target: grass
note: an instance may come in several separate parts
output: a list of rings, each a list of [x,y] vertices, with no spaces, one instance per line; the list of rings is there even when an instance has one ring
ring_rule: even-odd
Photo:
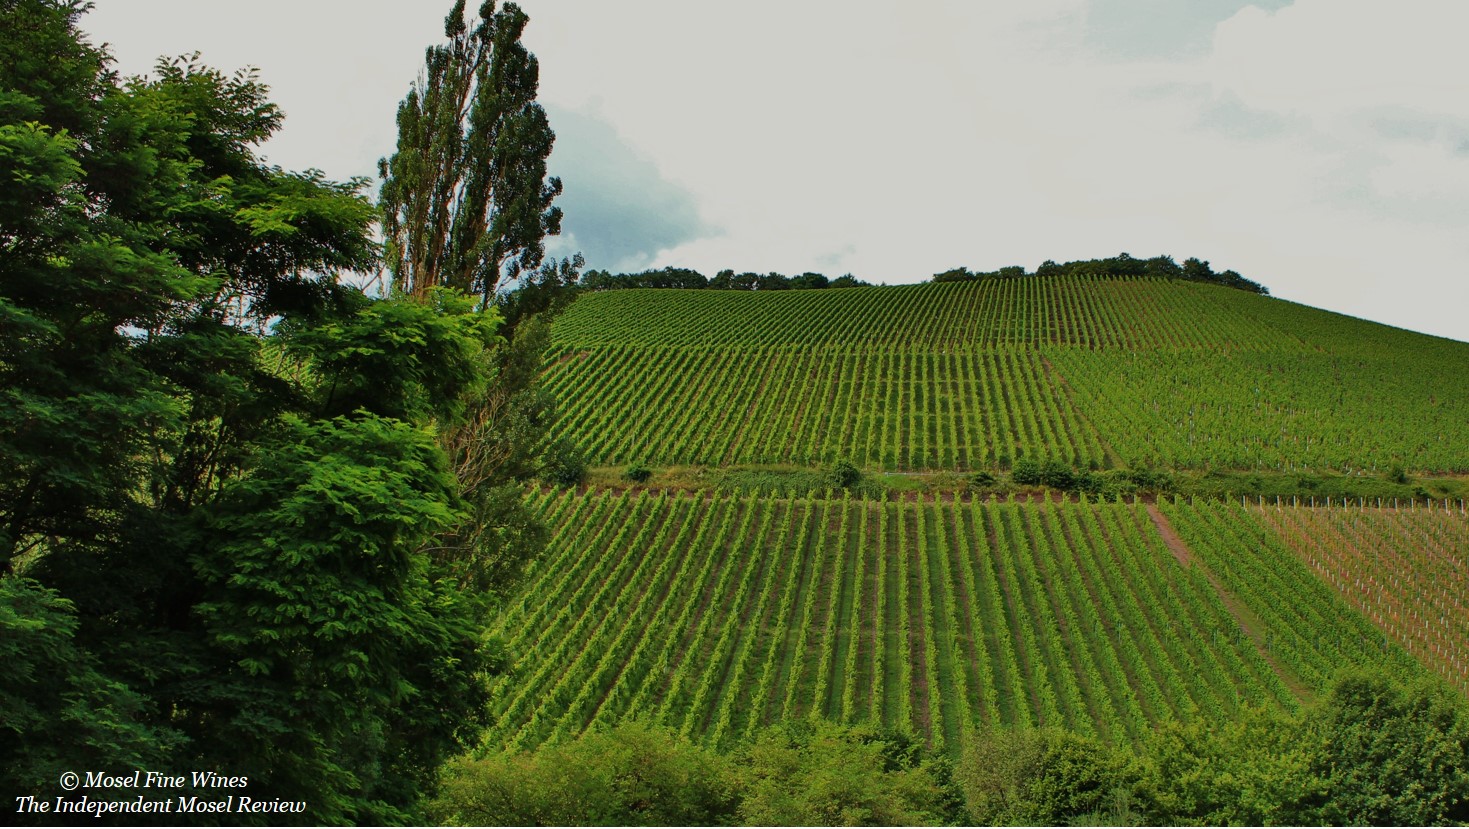
[[[1401,484],[1384,476],[1286,473],[1214,470],[1208,471],[1179,470],[1168,473],[1168,493],[1219,499],[1226,497],[1324,499],[1407,500],[1469,500],[1469,475],[1411,475]],[[596,489],[636,486],[659,489],[774,495],[838,492],[830,483],[824,469],[789,465],[752,465],[727,467],[680,466],[650,467],[651,475],[643,484],[633,484],[624,476],[625,466],[590,467],[586,483]],[[1057,491],[1041,486],[1016,486],[1004,473],[994,473],[995,483],[974,487],[967,474],[942,472],[881,473],[866,475],[851,489],[854,496],[877,498],[917,494],[939,497],[999,496],[1042,497]],[[1102,496],[1145,494],[1153,492],[1129,484],[1126,471],[1116,470],[1097,474]]]

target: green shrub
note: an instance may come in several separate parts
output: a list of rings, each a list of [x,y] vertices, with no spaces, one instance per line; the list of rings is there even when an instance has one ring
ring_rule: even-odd
[[[1021,458],[1015,462],[1011,472],[1011,478],[1015,484],[1025,486],[1038,486],[1043,484],[1043,473],[1041,465],[1038,461],[1028,458]]]
[[[1312,772],[1324,782],[1327,797],[1319,812],[1307,815],[1301,822],[1331,825],[1463,825],[1469,822],[1469,710],[1462,696],[1433,678],[1405,686],[1388,677],[1366,673],[1350,673],[1339,678],[1326,702],[1306,716],[1313,753]]]
[[[576,445],[568,439],[563,438],[553,442],[542,457],[541,480],[557,486],[570,487],[576,486],[586,481],[587,467],[584,455]]]
[[[847,460],[840,460],[828,468],[826,475],[827,481],[831,486],[842,489],[848,489],[858,484],[862,479],[862,472]]]
[[[646,482],[652,475],[652,471],[642,464],[635,464],[628,467],[623,474],[623,478],[638,483]]]
[[[665,729],[630,720],[606,731],[594,731],[575,741],[514,755],[493,754],[482,759],[460,759],[446,766],[443,783],[437,796],[425,806],[430,821],[442,825],[712,825],[731,821],[736,804],[725,759]]]
[[[1120,470],[1115,474],[1132,485],[1134,489],[1159,493],[1171,492],[1174,488],[1174,482],[1172,477],[1168,472],[1157,471],[1145,466],[1132,469]]]
[[[964,750],[953,777],[962,792],[970,821],[976,824],[1017,825],[1064,825],[1084,816],[1104,812],[1114,805],[1120,792],[1130,792],[1135,786],[1135,776],[1124,754],[1087,737],[1060,730],[1009,730],[991,729],[966,735]]]
[[[748,825],[942,825],[957,822],[957,799],[946,786],[948,774],[944,764],[926,759],[917,742],[864,727],[849,728],[824,722],[790,721],[758,733],[752,744],[734,757],[741,801],[738,812],[739,822]]]
[[[1045,486],[1060,490],[1067,491],[1072,489],[1076,486],[1077,480],[1074,470],[1068,465],[1058,460],[1053,459],[1045,462],[1042,466],[1040,472],[1040,479]]]
[[[968,476],[967,481],[968,487],[975,490],[987,490],[997,486],[998,480],[993,473],[986,471],[978,471]]]

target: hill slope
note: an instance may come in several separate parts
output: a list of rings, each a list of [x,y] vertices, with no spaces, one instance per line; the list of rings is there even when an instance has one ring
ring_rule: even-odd
[[[1082,468],[1139,467],[1375,471],[1398,465],[1417,471],[1469,472],[1469,345],[1408,332],[1274,299],[1204,284],[1151,279],[1032,277],[1013,280],[792,292],[629,290],[591,294],[576,301],[555,326],[555,351],[546,371],[547,384],[563,403],[557,431],[579,443],[595,463],[823,465],[844,458],[864,467],[891,470],[1002,469],[1020,458],[1053,459]]]
[[[527,496],[551,530],[551,544],[499,621],[515,669],[497,681],[490,748],[529,748],[630,716],[645,716],[707,743],[727,748],[764,723],[813,715],[908,730],[951,752],[969,725],[1058,725],[1113,741],[1139,741],[1161,720],[1232,717],[1244,705],[1290,708],[1324,690],[1342,667],[1369,666],[1408,676],[1429,670],[1469,690],[1469,635],[1462,596],[1469,583],[1469,521],[1462,506],[1394,509],[1392,502],[1290,506],[1163,499],[1159,504],[905,496],[786,492],[772,497],[712,489],[678,493],[636,488],[582,492],[537,490]],[[1431,470],[1469,469],[1469,347],[1215,286],[1154,280],[1038,278],[1008,281],[762,294],[657,289],[585,295],[559,320],[545,378],[561,402],[560,429],[603,463],[822,464],[845,457],[869,468],[927,470],[1005,467],[1022,457],[1057,459],[1080,466],[1137,466],[1359,469],[1396,463]]]
[[[1385,635],[1288,550],[1297,535],[1275,529],[1302,521],[1355,522],[1358,517],[1461,538],[1469,527],[1461,512],[1260,509],[1219,503],[1119,503],[875,500],[852,497],[763,497],[631,491],[539,492],[531,497],[554,532],[549,554],[530,571],[525,593],[508,607],[500,629],[517,661],[496,694],[490,746],[524,749],[637,714],[653,718],[697,739],[727,746],[766,722],[815,714],[841,722],[874,721],[922,735],[938,748],[956,749],[963,724],[1054,725],[1123,742],[1140,740],[1160,720],[1234,716],[1241,704],[1294,707],[1299,697],[1321,692],[1341,667],[1376,665],[1403,675],[1423,670],[1396,642],[1420,652],[1429,637],[1445,657],[1434,664],[1442,675],[1466,689],[1463,626],[1426,637],[1423,623]],[[1384,593],[1370,612],[1377,616],[1417,612]],[[1460,588],[1467,572],[1461,562],[1438,570]]]

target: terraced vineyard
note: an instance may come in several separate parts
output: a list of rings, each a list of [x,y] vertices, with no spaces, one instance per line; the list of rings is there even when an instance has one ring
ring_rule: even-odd
[[[1346,664],[1384,664],[1402,673],[1422,670],[1288,552],[1255,511],[1215,504],[1168,504],[1163,510],[1201,563],[1184,567],[1144,504],[861,499],[853,497],[761,497],[644,490],[580,494],[547,490],[530,496],[554,534],[549,550],[528,575],[524,594],[507,607],[500,630],[516,660],[496,690],[491,746],[522,748],[575,735],[593,724],[642,713],[704,741],[726,746],[760,723],[815,714],[842,721],[876,720],[924,735],[938,748],[954,748],[962,723],[1055,724],[1112,739],[1137,740],[1157,720],[1227,714],[1245,703],[1296,706],[1294,693],[1323,688],[1333,669]]]
[[[573,438],[598,464],[826,464],[844,458],[864,467],[889,470],[1000,469],[1022,457],[1059,460],[1078,467],[1141,466],[1277,470],[1379,471],[1394,465],[1422,471],[1469,472],[1469,345],[1428,337],[1217,286],[1163,280],[1035,277],[1013,280],[815,291],[755,292],[651,290],[612,291],[582,297],[558,321],[545,383],[562,403],[558,434]]]

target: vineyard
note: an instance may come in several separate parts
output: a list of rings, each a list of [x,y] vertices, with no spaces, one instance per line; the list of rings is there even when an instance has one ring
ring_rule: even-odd
[[[1339,502],[1312,508],[1286,509],[1262,506],[1251,511],[1259,521],[1272,529],[1301,561],[1410,653],[1462,690],[1469,691],[1469,522],[1462,505],[1435,504],[1398,509]]]
[[[902,471],[1001,469],[1023,457],[1091,468],[1147,466],[1285,471],[1379,472],[1395,465],[1419,471],[1469,472],[1469,347],[1217,286],[1156,280],[1059,277],[818,291],[756,292],[651,290],[610,291],[583,296],[559,319],[544,382],[562,403],[556,434],[573,439],[595,464],[818,465],[845,459],[865,468]]]
[[[824,464],[845,458],[861,466],[889,469],[985,469],[1025,455],[1063,459],[1078,466],[1102,467],[1107,457],[1100,437],[1075,409],[1040,353],[1015,349],[937,352],[875,347],[867,350],[764,348],[717,349],[612,347],[589,353],[549,372],[547,385],[558,398],[569,401],[558,428],[598,462],[613,464],[650,460],[673,464]]]
[[[854,289],[754,292],[732,291],[627,290],[593,293],[580,299],[556,322],[555,343],[568,351],[612,345],[637,346],[749,347],[898,346],[940,351],[955,348],[1058,344],[1103,348],[1162,348],[1211,347],[1222,342],[1295,350],[1303,345],[1288,322],[1273,325],[1261,319],[1260,307],[1273,300],[1213,286],[1146,279],[1051,277],[962,283],[905,285]]]
[[[845,722],[878,721],[923,735],[938,749],[955,749],[964,723],[1059,725],[1109,739],[1136,741],[1160,719],[1225,715],[1248,703],[1292,708],[1345,664],[1381,664],[1401,673],[1419,670],[1412,658],[1322,583],[1253,510],[1216,504],[1166,504],[1163,511],[1199,559],[1182,565],[1144,504],[941,500],[871,500],[848,496],[762,497],[639,489],[622,491],[535,491],[529,497],[552,531],[550,548],[527,575],[524,593],[507,605],[499,631],[514,659],[512,672],[497,681],[490,746],[526,748],[576,735],[592,725],[639,713],[704,742],[727,747],[761,723],[814,714]]]

